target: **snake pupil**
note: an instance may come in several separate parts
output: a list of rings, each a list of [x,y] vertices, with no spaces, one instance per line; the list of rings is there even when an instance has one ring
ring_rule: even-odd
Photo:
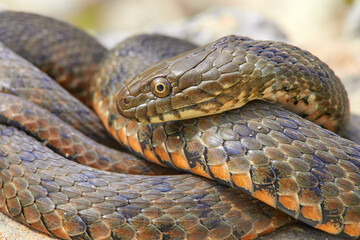
[[[154,95],[161,98],[165,97],[169,95],[171,91],[171,85],[167,79],[163,77],[157,77],[151,82],[150,87],[151,90]]]
[[[161,84],[161,83],[156,86],[157,91],[161,93],[162,92],[166,89],[165,88],[164,84]]]

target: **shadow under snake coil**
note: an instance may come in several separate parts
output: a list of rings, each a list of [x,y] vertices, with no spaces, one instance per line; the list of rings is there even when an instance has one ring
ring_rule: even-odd
[[[338,131],[345,125],[349,115],[348,101],[343,85],[326,64],[307,52],[286,43],[267,41],[256,41],[245,37],[229,36],[199,48],[188,42],[159,35],[139,35],[126,40],[109,52],[87,34],[63,22],[28,13],[0,12],[0,19],[0,102],[0,207],[2,212],[37,230],[65,239],[251,239],[274,230],[296,219],[329,233],[352,238],[360,237],[360,146],[303,118],[309,119],[331,130]],[[96,111],[97,115],[60,87],[59,83]],[[161,166],[201,175],[180,174]],[[272,104],[276,103],[299,114],[292,113]],[[120,145],[131,153],[122,152]]]

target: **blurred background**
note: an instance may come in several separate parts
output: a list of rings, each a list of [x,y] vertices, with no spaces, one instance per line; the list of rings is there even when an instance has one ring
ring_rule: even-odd
[[[225,0],[101,0],[0,0],[0,9],[32,12],[50,16],[70,22],[77,26],[86,30],[98,38],[109,48],[113,46],[127,36],[145,32],[160,32],[188,39],[200,44],[209,42],[228,34],[235,34],[249,36],[256,39],[271,39],[285,41],[298,46],[311,52],[327,63],[346,84],[352,103],[352,111],[360,113],[360,109],[355,108],[360,105],[360,93],[359,95],[360,85],[360,1],[350,0]]]

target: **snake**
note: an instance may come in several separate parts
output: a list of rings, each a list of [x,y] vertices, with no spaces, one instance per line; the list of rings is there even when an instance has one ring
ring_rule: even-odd
[[[297,219],[316,228],[342,237],[355,238],[360,237],[360,174],[360,145],[333,132],[341,132],[349,118],[349,104],[342,82],[327,65],[310,53],[287,43],[272,41],[260,41],[238,36],[228,36],[200,47],[186,41],[166,36],[145,34],[131,37],[109,51],[83,31],[62,21],[30,13],[4,11],[0,13],[0,185],[0,210],[20,222],[36,230],[64,239],[252,239],[290,223]]]

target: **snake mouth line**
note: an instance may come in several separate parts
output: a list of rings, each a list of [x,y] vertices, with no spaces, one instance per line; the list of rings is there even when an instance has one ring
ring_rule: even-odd
[[[248,102],[237,101],[225,106],[219,102],[215,99],[210,99],[197,104],[184,107],[170,111],[165,112],[152,116],[146,116],[143,118],[138,118],[140,122],[145,123],[157,123],[171,121],[175,121],[182,120],[191,119],[195,116],[205,117],[206,116],[219,114],[230,110],[244,106]]]

